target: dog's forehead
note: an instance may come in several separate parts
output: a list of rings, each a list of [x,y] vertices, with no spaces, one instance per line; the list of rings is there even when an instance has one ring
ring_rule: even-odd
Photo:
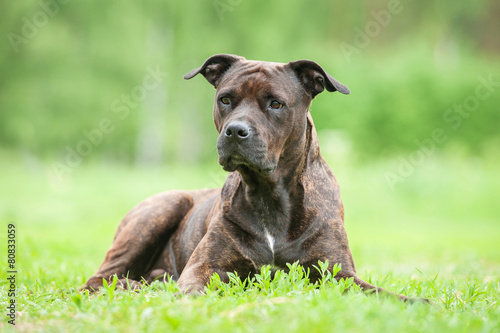
[[[283,69],[287,64],[288,63],[270,62],[266,61],[250,60],[245,60],[247,59],[240,61],[236,67],[240,67],[242,68],[259,70],[264,71],[268,70],[271,71],[274,69],[278,69],[276,70]]]
[[[246,60],[239,62],[230,68],[225,75],[219,86],[220,89],[230,86],[237,86],[241,87],[247,91],[251,90],[255,91],[267,90],[285,90],[298,89],[299,85],[298,81],[294,75],[293,72],[286,63],[269,62],[261,61]]]

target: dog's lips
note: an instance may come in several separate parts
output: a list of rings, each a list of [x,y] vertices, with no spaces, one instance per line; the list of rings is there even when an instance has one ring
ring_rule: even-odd
[[[234,171],[236,170],[238,166],[244,165],[246,166],[250,166],[250,165],[249,161],[239,154],[231,154],[219,159],[219,163],[222,165],[224,170],[229,171]]]
[[[234,153],[229,155],[219,158],[219,163],[225,171],[231,172],[236,170],[241,171],[242,167],[255,171],[260,174],[265,175],[269,175],[273,173],[275,169],[275,166],[264,166],[262,167],[254,163],[251,163],[248,159],[237,153]]]
[[[260,173],[261,173],[265,175],[271,175],[274,171],[277,168],[274,166],[272,166],[267,168],[261,169]]]

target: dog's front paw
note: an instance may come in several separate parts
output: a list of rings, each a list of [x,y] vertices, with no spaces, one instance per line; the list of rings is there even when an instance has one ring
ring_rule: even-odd
[[[103,285],[102,278],[94,277],[92,277],[82,286],[77,290],[80,292],[89,291],[89,293],[93,293],[99,290]]]
[[[139,282],[135,280],[124,278],[118,280],[116,286],[121,289],[126,290],[134,291],[138,291],[142,288],[142,284]]]
[[[190,285],[186,287],[188,288],[182,288],[184,287],[180,286],[180,291],[176,292],[173,296],[178,299],[185,295],[193,296],[197,296],[206,295],[205,290],[203,285]]]

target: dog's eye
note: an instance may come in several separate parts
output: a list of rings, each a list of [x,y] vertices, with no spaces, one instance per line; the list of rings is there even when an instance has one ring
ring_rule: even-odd
[[[220,98],[221,103],[225,105],[231,104],[230,103],[231,101],[229,97],[224,97]]]
[[[282,108],[283,106],[283,104],[276,100],[274,100],[270,103],[270,107],[273,109],[278,110]]]

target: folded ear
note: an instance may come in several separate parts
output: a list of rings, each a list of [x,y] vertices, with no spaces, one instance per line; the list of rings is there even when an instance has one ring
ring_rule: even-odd
[[[228,54],[218,54],[214,55],[207,59],[201,67],[192,70],[184,76],[184,79],[190,79],[200,73],[206,78],[208,82],[216,88],[224,74],[234,63],[246,59],[239,56]]]
[[[309,60],[301,60],[290,62],[289,65],[294,71],[296,75],[306,90],[310,93],[313,98],[325,89],[330,92],[338,91],[344,94],[349,94],[350,92],[349,88],[335,79],[324,70],[321,66],[314,62]]]

